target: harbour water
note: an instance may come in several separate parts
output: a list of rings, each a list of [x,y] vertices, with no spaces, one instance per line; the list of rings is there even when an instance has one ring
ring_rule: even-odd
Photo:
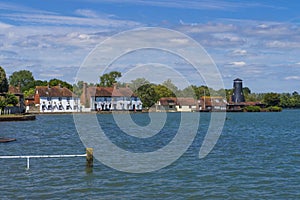
[[[87,172],[85,166],[85,158],[60,158],[30,159],[30,169],[26,171],[26,159],[0,159],[0,199],[300,199],[300,110],[285,110],[279,113],[228,113],[222,133],[214,149],[203,159],[198,158],[199,150],[209,124],[210,113],[190,113],[190,118],[200,114],[200,121],[198,133],[193,143],[179,159],[170,165],[157,171],[141,174],[121,172],[106,166],[95,159],[92,173]],[[39,115],[35,121],[13,122],[0,122],[0,136],[16,138],[16,142],[0,144],[0,155],[42,155],[65,154],[85,154],[85,148],[76,130],[72,115]],[[100,125],[107,129],[108,136],[117,145],[129,151],[138,152],[144,152],[153,151],[169,143],[176,132],[180,121],[180,113],[170,113],[162,132],[157,136],[142,142],[134,139],[123,134],[113,121],[112,114],[97,115]],[[130,114],[134,121],[141,125],[149,123],[148,113]]]

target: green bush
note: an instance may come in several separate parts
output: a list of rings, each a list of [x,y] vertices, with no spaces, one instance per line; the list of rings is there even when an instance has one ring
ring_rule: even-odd
[[[267,108],[267,111],[274,112],[281,112],[282,110],[282,108],[278,106],[271,106]]]
[[[261,110],[262,109],[258,106],[248,106],[243,109],[247,112],[260,112]]]

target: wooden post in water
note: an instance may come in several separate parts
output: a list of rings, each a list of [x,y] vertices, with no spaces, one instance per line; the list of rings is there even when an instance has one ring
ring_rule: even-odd
[[[86,148],[86,167],[88,168],[92,168],[93,166],[93,148]]]

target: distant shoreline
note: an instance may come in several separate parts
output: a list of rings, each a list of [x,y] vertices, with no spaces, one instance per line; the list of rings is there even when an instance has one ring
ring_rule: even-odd
[[[36,116],[31,114],[27,114],[29,115],[0,115],[0,122],[11,121],[26,121],[35,120],[36,118]]]

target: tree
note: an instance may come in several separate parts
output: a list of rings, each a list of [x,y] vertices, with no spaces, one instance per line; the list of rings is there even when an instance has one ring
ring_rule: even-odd
[[[280,102],[280,95],[277,93],[266,93],[264,96],[263,100],[265,104],[266,102],[267,106],[278,106]]]
[[[9,77],[9,81],[10,85],[12,85],[16,87],[20,85],[21,88],[20,88],[22,92],[23,92],[35,86],[35,81],[33,76],[31,72],[27,70],[21,70],[17,72],[15,72]]]
[[[48,81],[36,80],[35,79],[35,83],[34,86],[47,86],[48,85]],[[36,87],[32,87],[34,88]]]
[[[11,105],[16,106],[18,104],[18,100],[16,96],[14,94],[8,93],[5,95],[5,100],[7,105]]]
[[[73,91],[76,95],[80,96],[81,95],[83,91],[83,87],[84,83],[83,81],[79,81],[75,84],[73,84]]]
[[[204,85],[200,86],[193,85],[189,87],[193,88],[196,100],[197,99],[199,99],[203,96],[208,96],[210,95],[210,91],[208,87],[206,86],[202,86]]]
[[[24,97],[26,98],[34,96],[35,92],[35,88],[31,88],[28,90],[24,91]]]
[[[130,89],[134,92],[138,90],[138,89],[144,85],[150,84],[150,82],[144,78],[138,78],[136,79],[131,81],[131,83],[129,85]]]
[[[195,91],[193,86],[189,86],[185,88],[179,93],[181,93],[180,96],[183,97],[189,97],[196,98],[196,96]]]
[[[100,76],[100,86],[105,87],[109,87],[113,86],[113,84],[117,82],[116,79],[122,77],[121,72],[115,71],[111,71],[110,73],[102,74],[104,75]]]
[[[4,109],[7,105],[7,103],[5,99],[3,98],[5,97],[0,96],[0,114],[3,114],[1,113],[5,110]]]
[[[170,90],[176,95],[177,95],[179,90],[178,89],[176,85],[172,83],[173,82],[169,79],[165,81],[161,84]]]
[[[73,90],[73,86],[65,81],[64,81],[57,79],[51,79],[49,82],[49,86],[52,86],[50,87],[61,85],[61,87],[65,87],[72,91]]]
[[[170,89],[163,85],[160,84],[154,87],[155,91],[159,98],[168,97],[174,97],[176,96]]]
[[[8,92],[8,89],[9,87],[5,71],[0,65],[0,93],[4,93]]]
[[[139,87],[135,92],[139,97],[143,103],[143,107],[150,107],[156,103],[158,101],[159,97],[156,92],[155,89],[156,86],[153,84],[152,84],[148,83],[150,84],[145,84]]]

